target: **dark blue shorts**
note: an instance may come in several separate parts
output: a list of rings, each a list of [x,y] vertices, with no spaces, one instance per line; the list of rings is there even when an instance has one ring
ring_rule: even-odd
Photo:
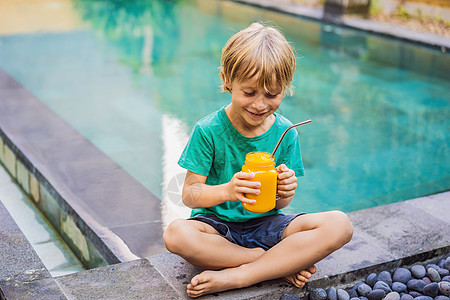
[[[247,248],[254,248],[261,247],[266,251],[281,241],[283,232],[287,225],[296,217],[304,213],[299,214],[289,215],[278,214],[256,218],[243,222],[227,222],[214,215],[205,215],[189,218],[189,220],[195,220],[203,222],[210,225],[214,228],[224,237],[231,242]]]

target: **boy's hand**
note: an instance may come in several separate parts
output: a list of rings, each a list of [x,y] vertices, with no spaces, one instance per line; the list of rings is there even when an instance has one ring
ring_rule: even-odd
[[[227,185],[227,190],[229,194],[230,200],[235,201],[239,200],[239,201],[250,204],[255,204],[256,200],[249,199],[245,197],[245,194],[253,194],[258,195],[260,192],[259,187],[261,186],[260,182],[254,182],[249,180],[255,177],[255,173],[239,172],[233,175],[233,177]]]
[[[294,171],[288,168],[285,164],[281,164],[276,168],[278,172],[278,177],[277,186],[278,184],[277,190],[278,188],[277,194],[282,198],[288,198],[293,197],[295,193],[295,189],[297,188],[297,178]]]

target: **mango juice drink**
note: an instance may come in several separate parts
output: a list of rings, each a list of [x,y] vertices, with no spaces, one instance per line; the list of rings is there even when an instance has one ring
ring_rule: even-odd
[[[244,208],[249,211],[258,213],[267,212],[275,207],[277,188],[277,172],[275,168],[275,161],[273,156],[272,158],[270,153],[257,151],[255,152],[251,152],[246,155],[245,163],[241,170],[244,172],[250,172],[255,173],[255,177],[250,181],[261,182],[260,194],[256,195],[252,194],[246,194],[246,197],[257,201],[256,204],[252,204],[242,203]]]

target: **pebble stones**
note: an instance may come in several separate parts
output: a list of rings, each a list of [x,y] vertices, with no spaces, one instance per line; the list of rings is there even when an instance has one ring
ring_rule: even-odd
[[[444,281],[440,281],[438,285],[439,285],[440,293],[445,296],[449,297],[450,295],[450,282]]]
[[[423,289],[423,293],[425,296],[429,296],[433,298],[437,296],[438,296],[439,292],[440,292],[440,288],[438,283],[434,282],[433,283],[427,284]]]
[[[371,287],[373,287],[376,282],[378,281],[378,277],[376,273],[372,273],[368,275],[366,279],[366,284],[367,284]]]
[[[357,292],[360,296],[367,297],[368,295],[372,290],[372,288],[367,284],[363,283],[359,285],[357,289]]]
[[[414,265],[410,268],[399,267],[391,273],[386,270],[379,273],[372,273],[367,276],[364,282],[360,282],[350,288],[343,289],[341,288],[330,287],[326,290],[318,288],[312,289],[309,295],[310,300],[450,300],[450,256],[445,259],[440,260],[435,264],[427,264],[426,266],[418,264]]]
[[[327,299],[330,300],[336,300],[338,299],[337,294],[336,288],[335,287],[331,287],[326,290],[327,295]]]
[[[385,297],[384,300],[400,300],[400,294],[396,292],[392,292],[388,293]]]
[[[435,282],[439,282],[441,281],[441,277],[439,273],[435,268],[431,267],[427,269],[428,278],[429,277],[431,281]]]
[[[383,290],[379,289],[374,289],[368,294],[367,298],[370,300],[380,300],[384,298],[386,294],[387,293]]]
[[[406,284],[405,284],[401,282],[393,282],[392,286],[392,290],[399,293],[401,292],[405,292],[407,289],[407,288]]]
[[[378,281],[382,281],[386,283],[390,287],[392,285],[393,281],[391,275],[388,271],[383,271],[378,274]]]
[[[314,288],[310,293],[310,300],[326,300],[327,298],[327,293],[324,289],[320,288]]]
[[[386,282],[382,281],[377,281],[374,286],[373,288],[374,290],[379,289],[383,290],[386,294],[392,292],[391,288],[390,287]]]
[[[420,265],[415,265],[411,267],[411,272],[413,276],[417,279],[420,279],[426,276],[426,270],[424,266]]]
[[[348,292],[342,289],[338,289],[337,292],[337,294],[338,300],[349,300],[350,298],[349,294],[347,293]]]
[[[395,270],[392,277],[393,282],[398,282],[406,284],[412,277],[411,271],[405,268],[399,268]]]

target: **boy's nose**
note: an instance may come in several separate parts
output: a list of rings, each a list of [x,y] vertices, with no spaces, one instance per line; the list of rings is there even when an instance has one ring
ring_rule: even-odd
[[[264,96],[259,94],[256,98],[253,104],[253,107],[258,110],[261,111],[265,109],[266,109],[267,106],[265,101]]]

